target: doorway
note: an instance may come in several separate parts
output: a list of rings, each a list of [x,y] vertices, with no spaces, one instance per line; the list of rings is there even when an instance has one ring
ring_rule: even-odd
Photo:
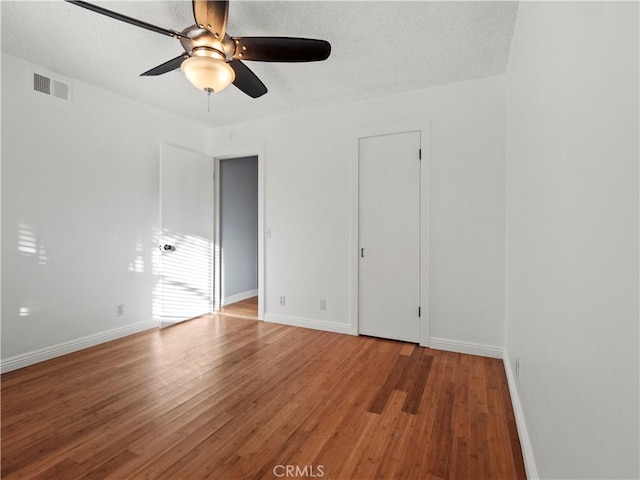
[[[218,313],[258,319],[259,265],[259,197],[258,192],[259,178],[258,155],[218,159],[217,163],[218,173],[218,188],[217,243],[217,271],[216,294]]]
[[[368,335],[417,343],[420,342],[421,286],[421,140],[419,131],[361,137],[358,143],[358,237],[359,241],[358,264],[358,334]]]

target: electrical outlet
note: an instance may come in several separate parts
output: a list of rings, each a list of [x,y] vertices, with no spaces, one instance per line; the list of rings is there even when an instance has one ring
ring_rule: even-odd
[[[520,360],[519,356],[516,356],[515,369],[515,377],[518,378],[519,378],[520,374]]]
[[[284,295],[283,295],[281,296],[280,297],[280,305],[282,306],[286,305],[286,299]]]
[[[318,304],[319,310],[326,310],[326,300],[322,298],[320,300],[319,298]]]
[[[124,304],[120,304],[116,306],[116,317],[117,315],[119,317],[124,316]]]

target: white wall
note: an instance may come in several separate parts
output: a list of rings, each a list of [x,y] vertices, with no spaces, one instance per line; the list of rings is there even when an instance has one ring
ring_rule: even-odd
[[[219,197],[220,201],[219,212],[222,280],[221,285],[223,305],[234,301],[234,297],[244,297],[248,294],[252,295],[258,288],[258,157],[254,156],[228,159],[220,161]]]
[[[158,163],[160,142],[171,143],[195,150],[204,151],[206,131],[196,124],[145,106],[73,79],[73,102],[69,104],[31,92],[29,83],[32,64],[2,53],[2,360],[58,344],[111,331],[126,333],[151,325],[153,296],[157,280],[154,262],[158,221]],[[116,317],[117,304],[125,304],[125,316]]]
[[[504,335],[504,79],[497,77],[407,93],[212,129],[209,138],[209,153],[216,155],[248,145],[263,145],[265,162],[265,228],[271,228],[272,237],[266,240],[266,318],[306,320],[307,324],[347,331],[352,321],[350,315],[352,262],[351,231],[352,167],[359,133],[395,129],[401,125],[422,129],[425,159],[431,166],[431,337],[502,347]],[[318,298],[327,299],[327,311],[318,310]],[[286,295],[286,306],[279,306],[280,295]]]
[[[515,382],[529,436],[530,446],[540,478],[639,478],[638,408],[639,275],[638,252],[639,244],[638,3],[612,2],[524,2],[520,3],[507,74],[507,347],[510,370],[514,371],[516,355],[520,357],[520,377]]]

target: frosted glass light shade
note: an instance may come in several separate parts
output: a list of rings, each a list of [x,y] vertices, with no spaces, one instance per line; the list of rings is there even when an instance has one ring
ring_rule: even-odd
[[[225,88],[235,80],[235,71],[223,60],[206,56],[192,56],[181,63],[181,70],[192,84],[201,91],[213,90],[215,92],[219,92]]]

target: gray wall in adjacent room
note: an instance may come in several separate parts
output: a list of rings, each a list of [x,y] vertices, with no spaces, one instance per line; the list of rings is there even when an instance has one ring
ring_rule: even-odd
[[[258,223],[258,165],[256,156],[221,160],[220,165],[220,241],[222,252],[222,300],[229,297],[257,289]]]

